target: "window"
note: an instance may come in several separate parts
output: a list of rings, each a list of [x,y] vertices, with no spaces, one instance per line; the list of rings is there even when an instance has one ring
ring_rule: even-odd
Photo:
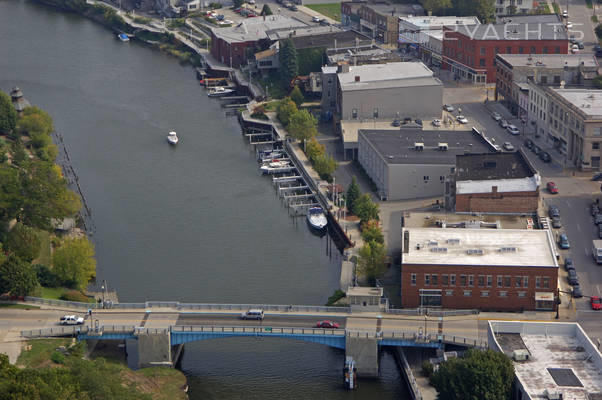
[[[523,54],[524,50],[525,49],[521,46],[518,47],[518,52],[519,54]]]
[[[522,277],[520,276],[516,276],[515,279],[515,287],[520,288],[522,285]]]
[[[536,277],[535,287],[538,288],[540,288],[541,284],[541,279],[540,277]]]
[[[517,294],[518,298],[522,298],[526,297],[526,292],[524,291],[521,291],[517,292]]]
[[[528,288],[529,278],[528,276],[524,276],[523,279],[523,286],[524,288]]]
[[[553,77],[554,83],[555,84],[560,84],[561,80],[560,82],[560,77],[561,76],[557,75]]]
[[[449,275],[443,274],[442,277],[442,285],[447,286],[449,283]]]
[[[378,108],[374,108],[373,111],[373,116],[374,118],[378,118],[379,112]]]
[[[444,182],[445,178],[444,176],[440,176],[440,182]]]
[[[467,280],[467,276],[465,275],[461,275],[460,278],[460,286],[466,286]]]
[[[423,176],[423,180],[426,182],[430,180],[430,176]]]
[[[508,54],[512,54],[512,50],[511,46],[507,46],[506,49],[506,53]]]
[[[592,149],[596,150],[599,149],[599,142],[592,142]]]
[[[425,285],[430,285],[430,276],[429,274],[426,274],[424,275]]]
[[[548,277],[543,277],[543,288],[549,288],[550,286],[550,278]]]
[[[464,290],[463,293],[464,296],[467,297],[471,297],[471,292],[473,291],[469,290]]]
[[[485,60],[484,58],[480,58],[479,61],[479,66],[483,67],[487,64],[485,64]]]
[[[500,291],[499,293],[499,297],[506,298],[508,293],[507,291]]]
[[[505,276],[504,279],[504,286],[507,287],[511,287],[511,277],[509,276]]]
[[[469,286],[474,286],[474,275],[469,275]]]
[[[357,119],[358,117],[358,110],[356,109],[352,109],[352,119]]]
[[[560,47],[558,46],[555,47],[555,52],[556,54],[560,54]]]
[[[492,275],[487,275],[487,287],[491,287],[492,285]]]
[[[502,276],[498,275],[497,278],[497,287],[501,287],[503,286],[502,282],[503,278]]]
[[[456,276],[457,275],[454,274],[450,275],[450,284],[453,286],[457,285],[456,284]]]
[[[532,54],[536,52],[535,47],[536,46],[531,46],[530,49],[530,53],[532,53]]]
[[[547,76],[541,76],[540,81],[541,84],[547,84]]]
[[[485,285],[485,276],[483,275],[479,275],[478,278],[478,286],[480,287],[484,287]]]
[[[438,285],[438,276],[437,274],[433,274],[431,277],[431,281],[432,285]]]
[[[489,297],[489,293],[491,293],[487,290],[483,290],[485,291],[481,291],[481,297]]]
[[[548,47],[546,46],[544,46],[542,52],[544,54],[548,54]]]
[[[485,55],[486,53],[486,48],[482,46],[480,48],[480,53],[481,55]]]
[[[453,290],[446,290],[445,292],[446,296],[453,296]]]
[[[416,274],[411,274],[411,285],[415,286],[416,284]]]
[[[495,49],[495,54],[498,54],[499,52],[499,47],[496,46]]]

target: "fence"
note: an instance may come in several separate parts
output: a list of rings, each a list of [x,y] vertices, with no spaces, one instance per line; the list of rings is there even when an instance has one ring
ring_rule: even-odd
[[[480,313],[480,311],[475,309],[471,310],[445,310],[428,308],[404,309],[391,309],[391,308],[387,310],[387,313],[397,315],[420,316],[442,317],[459,316],[472,315],[476,315]]]

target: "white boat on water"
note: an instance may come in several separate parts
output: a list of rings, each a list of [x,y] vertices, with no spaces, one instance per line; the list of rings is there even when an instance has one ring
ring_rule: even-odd
[[[324,230],[328,222],[324,211],[321,207],[313,207],[308,209],[307,216],[307,221],[311,227],[317,230]]]
[[[175,131],[171,131],[167,136],[167,140],[169,144],[174,145],[176,145],[177,144],[179,140]]]
[[[291,165],[290,161],[286,160],[282,160],[274,159],[272,160],[264,163],[260,168],[260,170],[264,173],[268,173],[274,170],[277,170],[283,168],[290,167]]]
[[[123,33],[119,33],[121,34],[118,34],[118,39],[123,42],[129,42],[130,40],[130,39],[127,34]]]
[[[235,91],[229,88],[219,86],[214,88],[209,89],[208,96],[211,97],[219,97],[226,96],[233,93]]]

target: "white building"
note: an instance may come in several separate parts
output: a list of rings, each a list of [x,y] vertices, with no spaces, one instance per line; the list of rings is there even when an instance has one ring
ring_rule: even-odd
[[[518,14],[526,14],[530,12],[533,8],[534,4],[534,0],[494,0],[495,14],[496,16]]]

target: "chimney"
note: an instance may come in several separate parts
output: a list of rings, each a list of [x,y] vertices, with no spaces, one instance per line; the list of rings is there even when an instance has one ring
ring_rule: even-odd
[[[497,193],[498,191],[498,186],[492,186],[492,193]]]
[[[355,78],[355,82],[360,82],[360,76],[356,75]]]
[[[403,245],[403,253],[409,253],[409,248],[410,232],[406,230],[405,232],[404,230]]]

